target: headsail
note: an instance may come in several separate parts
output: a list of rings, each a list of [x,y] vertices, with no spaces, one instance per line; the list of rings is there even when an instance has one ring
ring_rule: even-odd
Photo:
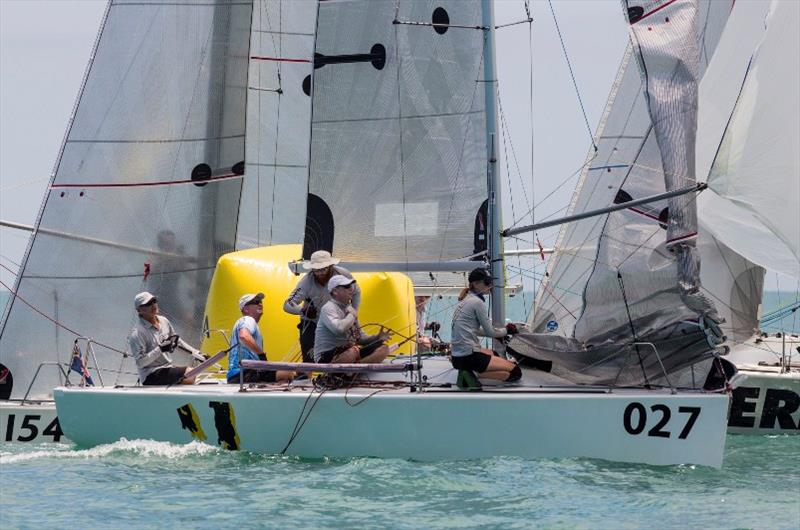
[[[303,256],[324,247],[346,261],[371,262],[439,262],[464,258],[485,249],[486,201],[487,194],[484,95],[481,84],[483,37],[480,2],[463,0],[395,2],[353,0],[320,3],[315,58],[308,221]],[[433,23],[449,24],[453,27],[432,27]]]
[[[772,2],[763,38],[751,60],[738,98],[709,175],[710,196],[705,199],[705,206],[710,212],[708,222],[710,231],[738,253],[763,267],[800,279],[800,210],[796,207],[800,197],[800,81],[796,66],[800,61],[800,3]]]
[[[254,6],[250,52],[246,157],[247,161],[237,228],[237,249],[287,243],[302,243],[304,230],[306,193],[308,189],[308,171],[311,101],[311,80],[317,9],[317,1],[290,2],[279,0],[258,0]]]
[[[531,320],[534,333],[526,342],[535,349],[545,349],[560,362],[569,364],[568,371],[582,371],[590,379],[638,382],[662,371],[651,351],[637,351],[632,369],[623,372],[632,341],[659,335],[664,342],[658,347],[662,357],[679,346],[683,353],[666,363],[668,371],[694,361],[699,351],[685,348],[671,338],[686,319],[693,319],[707,307],[697,303],[695,272],[690,266],[681,275],[675,257],[667,248],[668,228],[672,222],[676,242],[696,231],[692,199],[689,204],[669,204],[665,201],[572,223],[563,227]],[[685,186],[683,179],[693,174],[693,163],[683,159],[693,154],[696,113],[696,83],[710,59],[730,10],[728,2],[690,2],[624,2],[632,26],[641,24],[645,42],[654,34],[664,41],[678,39],[687,58],[669,56],[677,48],[644,43],[635,38],[625,55],[597,133],[597,152],[590,154],[568,213],[579,213],[652,195]],[[684,105],[670,110],[665,94],[673,95],[668,80],[678,74],[688,76]],[[701,353],[710,349],[700,336],[692,339]],[[633,61],[638,57],[648,71],[641,76]],[[664,165],[668,165],[671,178],[665,178]],[[665,35],[673,31],[681,33],[680,38]],[[685,214],[679,217],[671,213],[680,209]]]
[[[213,267],[220,255],[233,249],[245,151],[245,115],[251,3],[216,0],[164,2],[113,0],[109,5],[68,134],[16,284],[19,297],[13,301],[3,321],[0,359],[18,381],[30,382],[41,361],[67,361],[75,331],[122,350],[134,317],[131,299],[136,292],[146,289],[159,293],[163,311],[176,321],[189,342],[199,343],[198,328]],[[98,361],[113,383],[122,364],[120,354],[97,347]],[[59,380],[53,366],[43,368],[30,395],[47,395]],[[20,398],[27,390],[20,385],[13,388],[12,398]],[[58,322],[58,326],[34,311],[27,303]],[[135,381],[135,373],[119,381]]]

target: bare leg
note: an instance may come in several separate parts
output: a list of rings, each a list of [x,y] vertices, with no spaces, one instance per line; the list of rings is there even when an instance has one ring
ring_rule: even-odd
[[[276,381],[289,381],[293,380],[296,376],[296,372],[292,371],[286,371],[280,370],[276,372]]]
[[[355,363],[359,362],[360,355],[357,347],[352,347],[334,357],[331,362],[334,363]]]
[[[384,344],[376,349],[374,352],[357,362],[364,363],[380,363],[387,357],[390,352],[389,346]]]
[[[493,355],[487,368],[484,372],[478,374],[479,378],[485,378],[505,381],[509,376],[511,372],[516,366],[516,364],[512,362]]]
[[[196,378],[192,377],[190,378],[185,378],[181,381],[181,384],[194,384]],[[192,368],[191,366],[187,366],[185,371],[184,374],[184,378],[185,376],[185,374],[189,372]]]

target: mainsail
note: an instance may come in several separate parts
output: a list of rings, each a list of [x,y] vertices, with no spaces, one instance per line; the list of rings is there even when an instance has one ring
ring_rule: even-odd
[[[716,155],[709,177],[709,193],[704,205],[711,213],[708,219],[709,230],[719,239],[744,257],[768,269],[800,279],[800,211],[796,206],[800,196],[800,79],[796,66],[800,61],[800,2],[776,2],[771,5],[763,39],[751,59],[739,96]]]
[[[189,342],[199,343],[199,325],[213,268],[219,256],[234,248],[245,151],[245,120],[252,3],[221,0],[162,1],[112,0],[108,6],[84,85],[16,285],[17,294],[3,318],[0,361],[11,370],[16,381],[29,383],[41,362],[65,362],[77,334],[85,334],[112,348],[95,346],[102,373],[113,382],[132,382],[135,378],[130,361],[123,367],[120,351],[135,317],[131,301],[136,292],[146,289],[159,293],[163,312],[173,319]],[[58,382],[56,366],[44,366],[31,391],[31,396],[45,396]],[[16,384],[11,397],[20,398],[27,392],[24,384]]]
[[[485,35],[480,2],[456,0],[436,2],[421,1],[403,2],[350,0],[319,3],[315,59],[308,210],[303,256],[321,248],[332,250],[336,256],[350,262],[440,262],[465,258],[485,249],[487,182],[486,132],[482,53]]]
[[[699,292],[691,247],[679,249],[680,260],[666,247],[690,240],[697,234],[693,200],[674,199],[670,205],[664,201],[571,223],[562,229],[531,319],[533,334],[521,338],[517,346],[535,356],[550,358],[581,380],[641,383],[663,372],[651,346],[632,346],[633,341],[659,341],[657,348],[667,370],[675,370],[697,361],[710,347],[700,334],[687,332],[685,322],[712,308]],[[732,5],[726,2],[663,2],[623,2],[632,30],[632,42],[625,55],[597,133],[597,151],[590,153],[570,208],[571,215],[683,187],[693,177],[693,129],[696,125],[696,85],[713,53]],[[684,99],[677,107],[671,97],[679,95]],[[633,61],[639,60],[642,74]]]

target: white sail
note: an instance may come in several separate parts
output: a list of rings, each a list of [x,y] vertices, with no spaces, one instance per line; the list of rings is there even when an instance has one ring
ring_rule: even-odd
[[[135,317],[131,301],[137,292],[146,289],[159,293],[163,311],[175,320],[188,342],[199,343],[199,326],[212,271],[219,256],[234,248],[245,146],[245,115],[251,3],[214,0],[163,2],[113,0],[109,5],[72,122],[16,283],[16,293],[3,319],[0,344],[0,362],[10,370],[15,380],[11,398],[21,398],[41,362],[67,362],[76,334],[88,335],[116,350],[124,350],[125,338]],[[119,352],[98,345],[95,350],[107,383],[136,381],[129,361],[123,364]],[[31,397],[47,396],[59,380],[57,367],[44,365],[31,391]]]
[[[485,241],[476,226],[486,227],[480,210],[487,197],[485,124],[482,53],[484,35],[480,2],[459,0],[401,2],[353,0],[320,3],[313,83],[313,107],[308,220],[303,256],[324,247],[348,262],[439,262],[467,257],[485,248]],[[434,22],[468,27],[431,27]]]
[[[704,199],[704,208],[710,211],[707,221],[710,231],[733,250],[765,268],[800,279],[800,210],[796,207],[800,198],[800,75],[796,66],[800,63],[800,3],[792,1],[772,2],[763,40],[751,60],[738,98],[709,175],[710,196]]]
[[[571,223],[562,228],[531,321],[534,334],[528,342],[535,350],[547,350],[547,358],[569,359],[569,370],[589,369],[599,375],[602,363],[608,369],[600,378],[630,377],[629,381],[641,381],[641,365],[624,375],[620,371],[621,358],[597,345],[616,346],[616,351],[633,339],[660,333],[668,335],[679,322],[697,317],[699,310],[690,296],[696,296],[696,269],[682,273],[674,254],[667,250],[669,222],[673,218],[673,229],[691,237],[696,220],[679,199],[674,206],[664,201]],[[649,69],[649,77],[640,75],[633,58],[642,53],[641,38],[627,50],[596,135],[597,152],[590,152],[568,213],[575,214],[652,195],[683,186],[683,179],[694,175],[686,156],[693,155],[693,131],[683,131],[682,119],[696,119],[696,86],[689,90],[687,107],[658,107],[656,99],[671,93],[668,80],[675,72],[690,73],[670,53],[670,46],[650,48],[643,66]],[[658,2],[640,6],[630,1],[629,19],[650,38],[649,33],[668,33],[678,29],[681,9],[687,9],[696,22],[683,21],[682,42],[695,63],[685,84],[695,84],[710,61],[730,11],[729,2],[674,3]],[[669,369],[696,359],[697,351],[684,350],[676,344],[662,346],[662,357],[673,347],[682,352]],[[656,372],[662,371],[650,352],[646,352]],[[664,159],[669,160],[671,178],[665,178]],[[682,210],[685,216],[671,216],[672,209]],[[658,117],[658,127],[654,127],[651,113]],[[660,86],[653,85],[656,78],[663,80]]]
[[[304,232],[306,195],[308,188],[308,169],[311,105],[310,91],[317,9],[317,1],[258,0],[254,5],[250,53],[247,119],[246,168],[237,228],[237,249],[284,243],[302,243]]]
[[[621,294],[616,277],[619,269],[645,273],[642,284],[626,286],[634,315],[652,315],[675,304],[664,300],[665,291],[673,291],[671,298],[677,296],[674,264],[664,271],[663,255],[667,214],[666,200],[642,208],[632,209],[571,223],[563,227],[555,247],[557,252],[550,261],[544,287],[540,289],[532,319],[533,329],[544,332],[548,323],[554,323],[560,336],[573,336],[578,319],[588,309],[594,314],[617,318],[615,326],[627,322],[627,315],[620,311]],[[612,204],[664,192],[666,188],[659,147],[654,134],[645,96],[643,82],[634,61],[634,50],[630,46],[625,54],[596,135],[597,152],[590,152],[569,210],[570,214],[585,212]],[[724,2],[700,2],[697,41],[701,43],[700,72],[704,71],[720,37],[731,6]],[[594,321],[598,332],[610,322]],[[587,285],[593,276],[599,290]],[[598,276],[608,277],[602,282]]]

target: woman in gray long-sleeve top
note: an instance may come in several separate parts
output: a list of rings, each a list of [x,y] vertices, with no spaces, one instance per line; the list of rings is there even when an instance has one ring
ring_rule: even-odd
[[[521,369],[514,363],[494,354],[492,350],[482,348],[478,336],[500,338],[517,333],[517,327],[512,323],[507,324],[505,328],[493,328],[487,314],[484,295],[490,292],[492,284],[492,278],[486,269],[476,268],[469,275],[469,288],[462,293],[461,300],[455,311],[452,322],[451,345],[451,359],[453,367],[459,370],[471,370],[486,378],[512,382],[521,379]]]

